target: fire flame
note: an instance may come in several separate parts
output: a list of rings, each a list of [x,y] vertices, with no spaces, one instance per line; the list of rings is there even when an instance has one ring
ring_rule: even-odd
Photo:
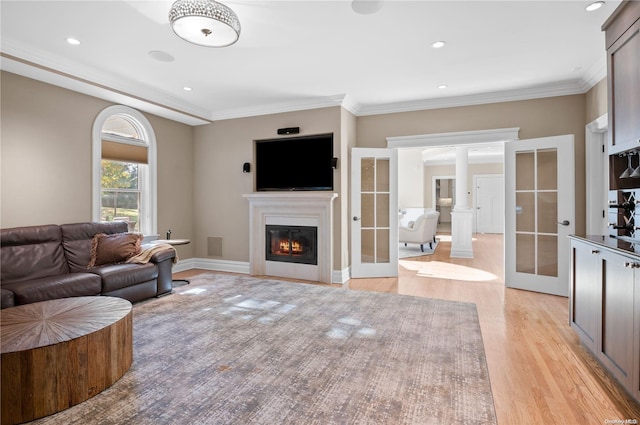
[[[289,248],[290,246],[289,239],[281,239],[279,242],[279,252],[288,254],[290,252]],[[303,251],[303,247],[301,243],[298,241],[294,240],[292,241],[291,242],[291,253],[296,254],[301,254]]]

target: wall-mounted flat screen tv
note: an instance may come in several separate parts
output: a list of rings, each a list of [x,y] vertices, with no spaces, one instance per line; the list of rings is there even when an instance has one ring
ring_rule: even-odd
[[[333,149],[333,134],[316,135],[264,140],[255,140],[256,191],[314,191],[333,190],[333,175],[334,171],[332,167]]]

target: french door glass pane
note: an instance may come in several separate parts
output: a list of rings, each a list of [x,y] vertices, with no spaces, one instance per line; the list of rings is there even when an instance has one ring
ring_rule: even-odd
[[[557,206],[558,208],[557,192],[538,192],[538,224],[537,230],[541,233],[548,233],[557,234]]]
[[[377,235],[376,263],[389,263],[390,259],[390,255],[389,248],[390,244],[389,242],[390,234],[389,229],[378,229],[376,233]]]
[[[361,263],[375,263],[375,234],[373,229],[363,229],[361,232],[361,245],[360,249],[361,255]]]
[[[521,192],[516,194],[516,203],[517,207],[516,216],[516,231],[521,232],[535,232],[535,197],[533,192]]]
[[[541,150],[537,151],[537,174],[538,178],[537,187],[538,190],[557,190],[557,154],[556,149],[549,149],[545,150]]]
[[[538,274],[541,275],[557,277],[558,275],[558,237],[555,235],[538,235]]]
[[[535,274],[535,235],[531,234],[516,234],[516,272]]]
[[[372,193],[361,193],[361,224],[362,228],[370,228],[374,227],[375,223],[375,195]]]
[[[516,152],[516,190],[533,190],[535,186],[535,152]]]
[[[375,158],[363,158],[361,161],[361,192],[374,192],[375,176]]]
[[[376,228],[384,227],[388,228],[390,224],[389,209],[389,194],[385,193],[381,194],[380,193],[376,195]]]
[[[390,182],[390,177],[389,173],[390,165],[390,161],[387,159],[378,159],[376,162],[376,192],[389,192]]]

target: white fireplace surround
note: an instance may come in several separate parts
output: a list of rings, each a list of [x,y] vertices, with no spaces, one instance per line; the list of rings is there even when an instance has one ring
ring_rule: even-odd
[[[242,195],[249,201],[250,269],[250,275],[264,275],[308,280],[331,283],[333,270],[333,201],[339,194],[330,192],[258,192]],[[266,225],[290,225],[313,226],[317,227],[317,265],[302,264],[271,261],[266,261]]]

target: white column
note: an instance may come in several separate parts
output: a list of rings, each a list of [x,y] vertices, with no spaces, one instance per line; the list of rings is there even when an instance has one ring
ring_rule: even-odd
[[[469,207],[468,196],[468,147],[456,147],[456,194],[455,205],[452,211],[452,243],[450,257],[465,258],[473,258],[472,234],[473,210]]]

